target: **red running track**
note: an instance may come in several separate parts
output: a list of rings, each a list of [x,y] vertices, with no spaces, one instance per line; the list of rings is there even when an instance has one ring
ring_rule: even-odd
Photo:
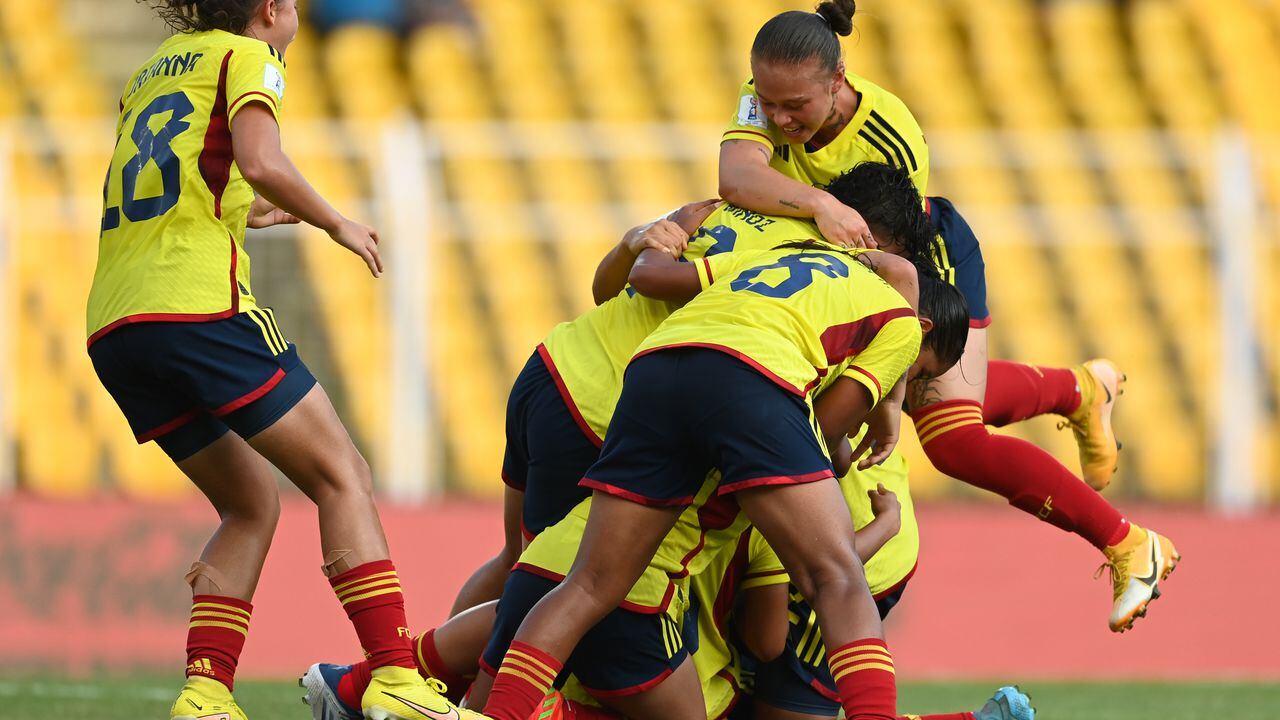
[[[1280,513],[1225,518],[1196,511],[1143,509],[1132,517],[1173,537],[1185,559],[1148,616],[1122,637],[1108,632],[1109,582],[1091,577],[1101,558],[1089,545],[1000,504],[927,506],[919,512],[924,546],[919,569],[886,628],[901,678],[967,678],[1018,681],[1041,678],[1280,678],[1280,615],[1272,607],[1280,592]],[[79,674],[139,668],[179,671],[190,598],[181,578],[217,518],[202,504],[159,505],[109,501],[67,504],[11,497],[0,504],[0,668],[44,668]],[[321,574],[314,513],[304,501],[287,502],[259,592],[241,676],[290,677],[316,661],[349,661],[359,656],[355,638]],[[434,624],[443,617],[460,582],[499,546],[499,511],[496,505],[454,502],[420,508],[384,508],[383,515],[415,625]]]

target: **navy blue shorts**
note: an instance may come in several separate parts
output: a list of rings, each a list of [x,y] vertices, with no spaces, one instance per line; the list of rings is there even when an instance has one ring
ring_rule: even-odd
[[[826,652],[810,606],[792,587],[792,600],[789,607],[789,615],[799,619],[790,623],[785,651],[779,657],[769,662],[759,664],[755,671],[754,700],[778,708],[804,714],[835,717],[841,708],[835,683],[826,662]],[[907,584],[903,584],[875,601],[882,621],[900,600]]]
[[[579,482],[599,456],[601,450],[581,430],[565,402],[543,358],[535,351],[518,376],[510,393],[506,410],[506,445],[501,476],[507,485],[524,493],[522,526],[525,536],[531,538],[562,519],[578,504],[590,495],[590,490],[579,486]]]
[[[653,688],[674,671],[689,655],[680,624],[666,613],[643,614],[617,607],[585,634],[572,653],[555,685],[560,688],[568,674],[573,674],[584,688],[597,698],[617,697],[635,694]],[[481,665],[488,674],[495,675],[520,625],[536,603],[558,586],[559,582],[517,568],[509,574],[497,610],[497,617],[488,643],[481,658]]]
[[[254,309],[220,320],[208,322],[152,322],[125,325],[95,340],[88,351],[98,377],[120,407],[139,443],[154,440],[176,463],[201,450],[230,430],[249,439],[274,423],[302,399],[317,381],[298,357],[295,346],[283,338],[269,309]]]
[[[992,322],[987,303],[987,293],[984,262],[979,242],[971,228],[949,200],[941,197],[928,197],[926,206],[929,214],[942,239],[941,243],[936,242],[932,252],[934,261],[946,281],[954,285],[962,292],[969,310],[971,328],[985,328]]]
[[[651,352],[632,361],[625,374],[623,388],[598,461],[590,468],[582,485],[650,506],[678,506],[690,504],[712,468],[721,472],[720,495],[766,485],[796,484],[835,477],[810,408],[804,399],[779,386],[742,361],[726,353],[708,348],[671,348]]]

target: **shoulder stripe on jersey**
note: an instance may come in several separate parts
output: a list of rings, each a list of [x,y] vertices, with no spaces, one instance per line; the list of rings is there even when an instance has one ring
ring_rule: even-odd
[[[873,123],[868,122],[866,128],[884,142],[884,144],[891,148],[897,160],[897,166],[904,168],[909,168],[905,155],[902,151],[889,137],[883,130]]]
[[[889,123],[877,111],[872,110],[870,114],[870,119],[876,122],[885,130],[894,137],[905,151],[911,163],[912,172],[918,170],[918,164],[910,145],[893,126]]]
[[[872,147],[882,155],[887,163],[891,164],[895,164],[895,156],[888,151],[879,141],[864,129],[858,130],[858,135],[872,145]]]

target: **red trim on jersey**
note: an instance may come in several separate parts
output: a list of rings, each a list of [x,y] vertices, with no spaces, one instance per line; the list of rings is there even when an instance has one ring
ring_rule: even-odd
[[[135,436],[138,443],[142,444],[150,441],[167,434],[179,428],[195,419],[199,414],[198,410],[193,410],[179,416],[168,422],[158,427],[144,433]]]
[[[662,613],[666,611],[674,595],[675,587],[673,583],[669,583],[659,606],[655,607],[646,606],[625,600],[619,604],[619,608],[640,614],[649,615]],[[558,583],[563,582],[565,576],[538,566],[518,561],[511,570],[519,570]]]
[[[634,695],[651,689],[659,684],[672,674],[673,670],[667,667],[662,673],[646,682],[631,686],[614,690],[602,690],[589,687],[579,681],[583,688],[594,697],[600,698],[623,697]]]
[[[204,139],[204,145],[198,160],[199,171],[214,199],[214,213],[216,218],[221,218],[222,206],[222,198],[230,179],[230,174],[233,158],[227,100],[227,80],[229,68],[229,62],[234,51],[228,51],[222,62],[214,101]]]
[[[564,402],[575,422],[586,436],[597,448],[602,447],[603,441],[587,423],[577,407],[562,377],[544,344],[540,343],[536,349],[551,375]]]
[[[924,209],[926,214],[932,219],[932,205],[930,197],[926,196],[923,200],[924,200]]]
[[[992,317],[989,315],[982,319],[969,319],[969,327],[972,329],[981,329],[990,326],[992,322]]]
[[[889,588],[872,596],[874,600],[879,600],[901,589],[911,579],[918,568],[918,560],[913,565],[910,571],[899,581]]]
[[[702,262],[706,271],[707,276],[709,285],[714,284],[714,278],[710,264],[708,258],[705,256],[701,258]]]
[[[854,365],[849,368],[856,371],[870,379],[874,384],[876,388],[877,402],[883,397],[883,389],[878,379],[870,372],[858,366]]]
[[[637,354],[632,358],[632,362],[640,357],[657,351],[680,348],[703,348],[722,352],[738,359],[773,382],[791,393],[804,397],[807,393],[808,389],[817,384],[817,378],[803,390],[791,384],[752,358],[740,351],[729,347],[713,343],[701,342],[681,342],[647,349]]]
[[[214,416],[220,417],[243,407],[259,399],[270,391],[285,377],[286,373],[284,369],[277,369],[275,373],[262,385],[256,389],[212,411]]]
[[[529,530],[524,523],[523,519],[520,520],[520,532],[522,537],[526,543],[531,543],[537,536]]]
[[[90,347],[99,339],[114,330],[126,325],[145,322],[210,322],[230,318],[239,313],[239,296],[236,277],[238,261],[238,252],[234,238],[229,235],[231,242],[231,260],[229,273],[231,289],[231,307],[227,310],[214,313],[142,313],[119,318],[90,335],[85,346]]]
[[[652,507],[667,507],[686,506],[692,503],[695,497],[692,495],[674,498],[658,499],[649,497],[612,485],[585,477],[577,484],[581,487],[585,487],[619,497],[635,503]]]
[[[273,111],[278,112],[278,106],[275,99],[270,95],[264,92],[255,90],[246,92],[236,98],[227,108],[234,108],[245,98],[251,95],[260,95],[270,101]]]
[[[733,712],[742,696],[741,690],[737,680],[728,669],[723,669],[715,674],[729,683],[733,690],[732,697],[728,706],[715,720],[726,720]]]
[[[813,473],[791,476],[770,476],[750,479],[720,486],[716,492],[723,495],[762,486],[791,485],[805,484],[835,477],[831,470],[822,470]]]
[[[892,320],[905,317],[916,317],[914,312],[908,307],[888,310],[872,314],[855,321],[831,326],[823,331],[820,339],[825,352],[828,365],[834,365],[865,350],[882,328]]]
[[[688,566],[693,559],[703,551],[708,532],[714,530],[722,530],[731,526],[741,512],[736,500],[724,497],[718,494],[712,494],[697,511],[697,522],[699,529],[699,538],[696,544],[680,561],[681,570],[669,576],[676,579],[685,577],[689,575]]]
[[[734,128],[725,132],[724,135],[726,136],[737,133],[742,133],[755,135],[763,138],[767,140],[772,147],[773,143],[773,138],[767,134],[759,131],[738,128]],[[724,139],[733,139],[727,137]]]

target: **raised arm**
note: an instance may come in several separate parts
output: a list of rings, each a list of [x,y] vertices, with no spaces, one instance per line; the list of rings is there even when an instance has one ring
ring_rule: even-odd
[[[647,247],[661,250],[665,247],[676,257],[680,257],[687,247],[689,238],[716,208],[720,201],[716,198],[687,204],[667,215],[665,220],[675,223],[683,232],[683,236],[650,232],[658,221],[634,227],[627,231],[620,242],[605,257],[598,266],[593,281],[593,297],[596,304],[601,304],[616,296],[625,287],[628,274],[639,252]]]
[[[825,191],[787,177],[770,166],[772,150],[764,144],[750,140],[729,139],[721,143],[719,158],[719,190],[721,197],[734,204],[760,213],[814,219],[820,230],[829,241],[848,247],[876,247],[871,231],[860,214]]]
[[[378,251],[378,235],[375,229],[346,218],[333,208],[306,180],[282,150],[279,127],[271,111],[260,103],[250,103],[236,114],[231,128],[233,157],[241,173],[257,193],[279,209],[327,232],[334,241],[358,255],[365,261],[374,277],[379,277],[384,268]]]
[[[702,290],[697,271],[693,264],[678,262],[671,254],[658,250],[647,248],[640,253],[628,276],[628,283],[638,292],[648,297],[664,301],[685,302],[697,295]]]

